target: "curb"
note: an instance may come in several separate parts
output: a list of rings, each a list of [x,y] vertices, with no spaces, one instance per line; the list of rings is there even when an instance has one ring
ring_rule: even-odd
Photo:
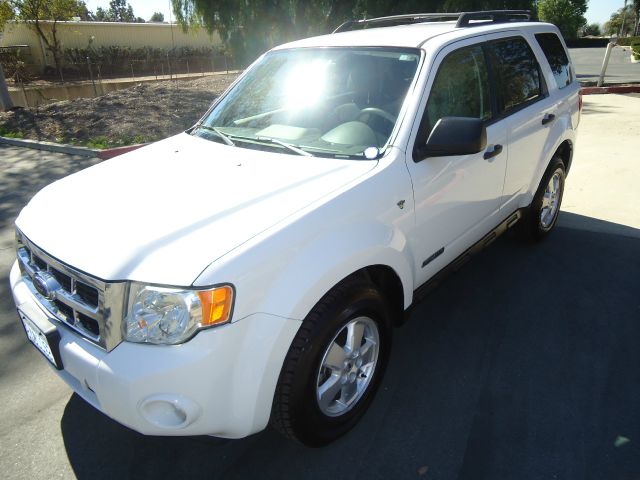
[[[53,142],[39,141],[24,139],[9,138],[0,136],[0,143],[15,146],[53,152],[62,153],[73,155],[79,155],[87,157],[98,157],[100,151],[88,148],[55,143]]]
[[[640,93],[640,85],[618,85],[620,86],[597,87],[582,87],[579,92],[583,95],[602,94],[613,94],[636,93]]]
[[[146,143],[100,150],[51,142],[11,138],[0,136],[0,144],[5,144],[15,146],[59,153],[63,153],[71,155],[78,155],[91,158],[98,158],[102,160],[106,160],[139,148],[148,144]]]

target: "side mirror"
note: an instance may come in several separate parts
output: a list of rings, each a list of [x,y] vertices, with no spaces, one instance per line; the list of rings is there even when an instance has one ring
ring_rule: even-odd
[[[425,144],[416,147],[414,154],[414,160],[419,161],[428,157],[443,156],[465,155],[478,153],[486,148],[486,128],[482,120],[477,118],[463,117],[442,117],[436,124],[430,134]]]

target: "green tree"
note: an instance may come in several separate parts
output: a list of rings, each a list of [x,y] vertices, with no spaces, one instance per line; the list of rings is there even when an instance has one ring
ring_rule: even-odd
[[[154,12],[151,17],[150,20],[150,22],[156,22],[160,23],[164,22],[164,17],[163,13],[159,12]]]
[[[105,9],[101,7],[97,7],[96,11],[91,15],[93,21],[112,22],[146,23],[144,19],[135,15],[132,6],[127,3],[127,0],[111,0],[109,4],[109,8]]]
[[[126,0],[111,0],[109,5],[109,10],[107,11],[108,21],[117,22],[136,22],[136,17],[134,14],[132,6],[128,4]]]
[[[56,68],[62,79],[61,62],[61,44],[57,34],[57,22],[62,21],[71,20],[75,16],[80,16],[86,6],[83,1],[75,0],[7,0],[8,5],[13,9],[16,19],[24,22],[37,33],[44,44],[46,49],[50,51],[53,57]]]
[[[97,7],[96,11],[93,15],[93,19],[96,21],[103,21],[101,22],[109,21],[108,14],[106,10],[101,7]]]
[[[602,34],[600,26],[598,23],[594,23],[587,25],[584,27],[583,34],[585,36],[601,36]]]
[[[244,65],[276,44],[312,35],[329,33],[344,21],[356,18],[373,17],[407,13],[465,11],[505,8],[507,2],[509,8],[533,9],[535,0],[456,0],[407,0],[400,2],[393,0],[279,0],[172,0],[172,5],[177,21],[186,29],[190,26],[198,27],[203,26],[209,31],[217,30],[236,60]]]
[[[626,13],[624,7],[611,14],[610,20],[604,24],[604,31],[605,35],[618,35],[625,36],[629,33],[632,33],[634,29],[636,13],[634,12],[633,5],[630,4],[626,6]],[[624,20],[624,26],[622,25]]]
[[[560,30],[565,38],[576,38],[579,30],[586,24],[586,20],[584,16],[587,10],[587,0],[538,0],[538,14],[540,19],[547,22],[555,24]]]

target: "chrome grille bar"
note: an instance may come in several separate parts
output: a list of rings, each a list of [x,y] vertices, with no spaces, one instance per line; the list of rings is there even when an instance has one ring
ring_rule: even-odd
[[[17,255],[23,279],[36,299],[50,314],[52,319],[72,329],[91,342],[108,351],[112,350],[122,341],[120,327],[123,315],[126,282],[107,282],[77,270],[53,258],[26,238],[21,232],[17,230]],[[57,282],[56,288],[45,296],[37,284],[44,274],[50,274],[54,278],[62,276],[69,277],[70,281]],[[97,297],[97,302],[94,306],[89,302]],[[81,288],[82,298],[77,292]]]

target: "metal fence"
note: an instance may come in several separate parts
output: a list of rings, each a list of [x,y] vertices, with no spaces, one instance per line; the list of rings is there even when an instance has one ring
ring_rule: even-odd
[[[130,59],[116,63],[92,60],[89,56],[82,61],[65,61],[63,67],[59,70],[52,66],[47,66],[43,72],[38,72],[33,65],[6,55],[0,56],[6,79],[9,86],[24,84],[47,82],[62,84],[70,82],[97,81],[104,79],[154,77],[158,79],[165,78],[170,79],[178,75],[203,75],[209,72],[227,72],[239,68],[231,57],[222,55],[177,57],[166,54],[162,58]]]
[[[215,73],[227,73],[235,71],[238,67],[230,56],[219,55],[193,56],[174,56],[167,54],[160,57],[137,59],[129,59],[124,62],[106,62],[94,61],[89,57],[85,57],[84,61],[65,62],[61,71],[50,66],[42,73],[34,72],[32,66],[21,60],[11,59],[5,54],[1,56],[6,79],[15,105],[27,107],[33,107],[61,100],[69,100],[81,97],[99,96],[120,88],[125,88],[134,81],[175,80],[201,77]]]

